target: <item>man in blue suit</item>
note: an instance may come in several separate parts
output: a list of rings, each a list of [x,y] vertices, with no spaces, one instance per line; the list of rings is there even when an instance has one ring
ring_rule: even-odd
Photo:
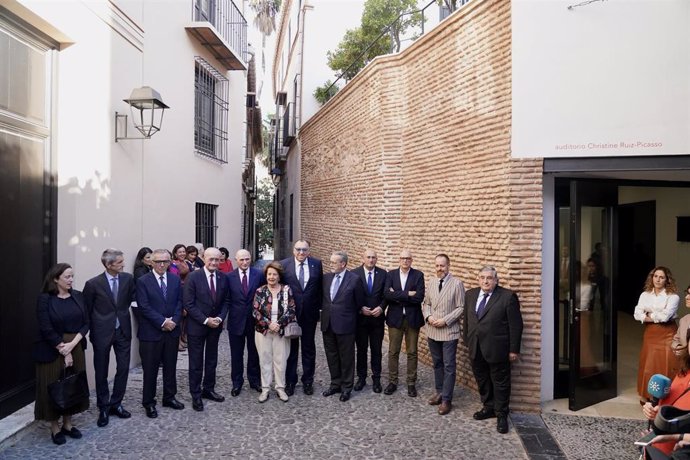
[[[139,340],[139,350],[142,361],[143,381],[142,403],[149,418],[156,418],[158,414],[156,408],[156,391],[159,365],[162,361],[163,373],[163,406],[179,410],[185,406],[174,398],[177,392],[176,377],[176,368],[180,330],[179,324],[182,312],[182,290],[179,276],[166,272],[171,262],[169,251],[157,248],[152,254],[153,270],[136,281],[137,305],[136,313],[139,320],[138,336]]]
[[[315,337],[316,328],[320,313],[322,301],[322,285],[323,273],[322,262],[318,259],[309,256],[310,250],[310,243],[305,240],[298,240],[293,247],[293,257],[281,261],[284,271],[284,282],[290,286],[294,297],[298,322],[302,330],[301,344],[303,373],[302,380],[304,393],[312,396],[315,367],[316,353]],[[300,339],[291,339],[291,347],[286,369],[286,393],[292,397],[297,381],[297,364],[300,346]]]
[[[236,254],[237,269],[228,274],[229,290],[230,299],[227,325],[231,355],[231,376],[233,388],[230,394],[234,397],[240,394],[244,380],[244,352],[246,343],[247,355],[247,378],[252,389],[261,392],[261,383],[259,361],[254,335],[253,302],[255,291],[261,286],[266,284],[266,279],[262,271],[250,267],[251,259],[251,253],[244,249],[239,249]]]
[[[185,282],[183,304],[188,313],[187,333],[188,337],[189,367],[189,382],[193,403],[193,409],[197,411],[204,411],[202,397],[218,402],[224,401],[224,397],[215,392],[217,362],[218,358],[218,344],[223,324],[229,308],[229,287],[227,277],[218,270],[221,254],[217,248],[211,247],[204,251],[204,267],[189,274]]]

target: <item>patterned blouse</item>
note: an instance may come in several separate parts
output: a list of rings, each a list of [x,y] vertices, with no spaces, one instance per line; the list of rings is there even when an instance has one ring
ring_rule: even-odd
[[[265,335],[269,331],[269,327],[273,302],[273,297],[267,284],[257,289],[255,294],[253,307],[254,309],[253,314],[255,321],[255,330]],[[296,320],[296,311],[293,296],[289,286],[281,284],[281,292],[278,297],[278,317],[277,321],[280,326],[280,335],[284,335],[284,329],[287,324]],[[285,310],[287,304],[287,313]]]

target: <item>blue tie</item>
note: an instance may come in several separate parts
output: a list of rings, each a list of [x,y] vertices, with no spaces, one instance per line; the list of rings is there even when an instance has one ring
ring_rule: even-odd
[[[301,288],[302,288],[303,291],[305,287],[304,276],[304,262],[301,262],[299,268],[299,278],[298,280]]]
[[[167,298],[167,285],[166,285],[164,276],[161,275],[160,278],[160,284],[162,292],[164,298]]]
[[[489,296],[489,293],[483,293],[484,296],[481,301],[477,308],[476,314],[477,313],[477,318],[481,318],[485,309]]]
[[[368,274],[368,278],[367,282],[368,290],[369,294],[371,294],[373,290],[373,285],[372,272],[369,272]]]
[[[112,293],[114,302],[117,306],[117,296],[119,288],[118,279],[117,277],[113,277],[112,280]],[[116,315],[116,323],[115,327],[117,330],[120,326],[119,318]]]
[[[340,285],[340,274],[338,274],[335,278],[335,280],[332,286],[331,297],[331,301],[333,300],[337,293]]]

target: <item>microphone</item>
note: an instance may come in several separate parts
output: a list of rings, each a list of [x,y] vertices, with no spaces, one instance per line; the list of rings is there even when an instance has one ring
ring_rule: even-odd
[[[647,391],[652,397],[651,403],[653,407],[656,407],[661,399],[665,398],[669,394],[671,383],[671,379],[661,374],[654,374],[648,382]],[[648,428],[652,428],[653,421],[649,419]]]

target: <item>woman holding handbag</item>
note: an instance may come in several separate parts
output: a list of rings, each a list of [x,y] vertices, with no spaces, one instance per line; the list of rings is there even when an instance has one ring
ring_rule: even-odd
[[[72,415],[86,410],[89,406],[88,394],[78,403],[63,411],[58,409],[49,396],[48,386],[63,377],[66,368],[71,368],[77,373],[85,370],[85,362],[84,351],[86,347],[85,337],[89,329],[88,315],[81,292],[72,289],[74,275],[72,267],[65,263],[60,263],[49,269],[44,280],[43,287],[37,303],[37,322],[39,329],[39,340],[35,343],[34,356],[36,363],[36,388],[35,419],[50,421],[51,437],[54,443],[60,445],[66,443],[66,436],[77,439],[82,437],[81,433],[72,423]],[[62,428],[58,423],[62,415]]]
[[[254,299],[255,341],[259,356],[262,386],[262,391],[259,397],[259,402],[264,402],[268,399],[270,387],[274,377],[275,379],[275,388],[279,398],[284,402],[288,402],[288,396],[285,390],[285,371],[290,349],[290,339],[284,337],[285,328],[288,324],[296,321],[296,313],[294,300],[289,286],[281,284],[283,269],[279,262],[273,261],[266,265],[263,272],[267,280],[267,284],[257,289]]]

